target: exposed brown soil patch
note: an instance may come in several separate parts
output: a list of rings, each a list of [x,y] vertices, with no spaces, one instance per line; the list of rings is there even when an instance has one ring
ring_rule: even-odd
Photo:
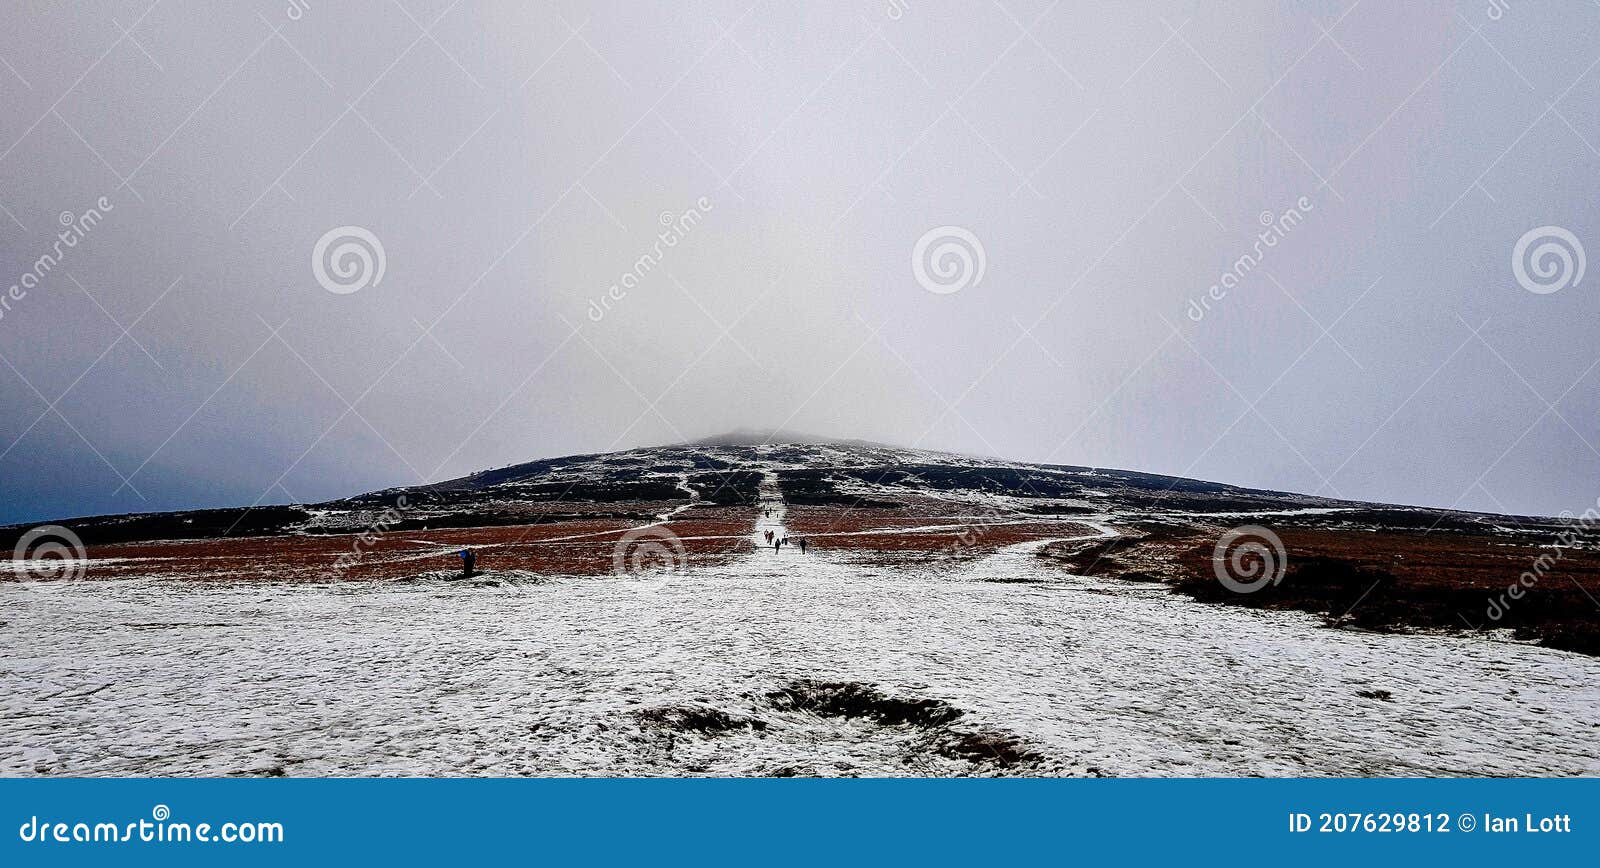
[[[642,523],[619,520],[583,520],[507,526],[404,531],[387,529],[364,539],[362,534],[318,534],[161,541],[88,546],[90,564],[84,579],[155,577],[201,580],[324,581],[390,580],[434,571],[460,569],[454,552],[469,547],[478,554],[478,571],[523,571],[548,574],[601,575],[613,572],[616,547],[623,534]],[[746,549],[745,538],[754,519],[751,507],[711,508],[688,510],[665,527],[680,538],[686,567],[722,563]]]
[[[1269,609],[1288,609],[1326,614],[1331,624],[1372,629],[1513,629],[1517,637],[1580,653],[1600,654],[1600,552],[1570,547],[1553,558],[1555,536],[1412,530],[1356,530],[1286,527],[1277,529],[1288,558],[1283,581],[1247,594],[1235,593],[1215,578],[1212,560],[1217,539],[1225,530],[1142,524],[1127,537],[1101,542],[1051,545],[1040,555],[1077,574],[1169,583],[1176,590],[1202,601]],[[1548,566],[1529,588],[1518,583],[1543,555]],[[1521,588],[1516,597],[1507,592],[1514,585]]]

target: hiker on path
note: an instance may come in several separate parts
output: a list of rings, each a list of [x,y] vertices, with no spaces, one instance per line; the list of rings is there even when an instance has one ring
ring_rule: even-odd
[[[457,553],[462,560],[462,578],[469,578],[473,575],[475,566],[476,558],[475,554],[469,549],[464,549]]]
[[[799,538],[797,542],[801,552],[803,556],[806,551],[807,541],[803,538]]]

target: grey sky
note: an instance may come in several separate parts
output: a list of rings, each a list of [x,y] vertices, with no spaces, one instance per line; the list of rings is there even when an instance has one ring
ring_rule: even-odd
[[[1031,460],[1122,467],[1356,498],[1538,514],[1583,509],[1600,493],[1595,275],[1546,294],[1521,287],[1511,257],[1524,233],[1551,224],[1599,251],[1600,5],[1590,2],[1345,3],[727,2],[661,4],[278,0],[11,3],[0,40],[0,295],[55,251],[62,213],[112,206],[0,315],[0,520],[333,497],[545,456],[671,442],[734,428],[774,427]],[[319,238],[342,225],[368,229],[383,246],[382,281],[342,295],[322,288],[311,264]],[[983,247],[983,279],[949,294],[925,290],[911,268],[918,238],[945,225],[967,230]],[[1292,208],[1299,219],[1258,251],[1258,235]],[[1198,318],[1190,305],[1231,272],[1227,290]]]

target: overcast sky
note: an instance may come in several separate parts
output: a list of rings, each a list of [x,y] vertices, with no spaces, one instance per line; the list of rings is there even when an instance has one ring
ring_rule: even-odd
[[[1320,3],[777,2],[549,3],[502,0],[134,0],[94,2],[11,2],[0,39],[0,520],[329,498],[541,457],[667,443],[736,428],[779,428],[1037,461],[1128,468],[1354,498],[1519,513],[1579,512],[1600,494],[1600,294],[1580,249],[1600,250],[1600,5],[1592,2]]]

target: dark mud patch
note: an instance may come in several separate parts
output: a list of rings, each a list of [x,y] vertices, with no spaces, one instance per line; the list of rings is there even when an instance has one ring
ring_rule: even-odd
[[[883,726],[908,729],[914,734],[901,761],[907,766],[942,774],[927,763],[933,756],[968,763],[971,773],[1048,773],[1049,759],[1016,734],[994,729],[956,729],[951,725],[969,715],[966,711],[942,700],[920,697],[895,697],[867,684],[856,682],[831,682],[802,679],[766,694],[768,703],[778,711],[803,712],[823,717],[864,720]],[[807,773],[788,767],[772,771],[772,775]]]
[[[242,778],[281,778],[287,776],[287,771],[283,765],[276,765],[272,766],[256,768],[247,770],[229,772],[227,777]]]
[[[767,699],[774,708],[785,711],[803,711],[827,717],[865,718],[887,726],[913,725],[925,728],[943,726],[963,716],[965,711],[940,700],[921,698],[898,698],[889,696],[871,686],[855,682],[829,682],[798,680],[768,694]]]
[[[980,731],[965,733],[950,733],[934,740],[934,749],[943,756],[978,763],[987,763],[1002,769],[1010,769],[1041,766],[1046,760],[1045,756],[1027,745],[1024,741],[1014,734],[992,731]]]
[[[769,724],[758,718],[740,716],[710,706],[684,705],[680,706],[665,706],[647,709],[635,713],[635,717],[643,724],[676,732],[689,732],[712,735],[744,730],[764,731]]]

